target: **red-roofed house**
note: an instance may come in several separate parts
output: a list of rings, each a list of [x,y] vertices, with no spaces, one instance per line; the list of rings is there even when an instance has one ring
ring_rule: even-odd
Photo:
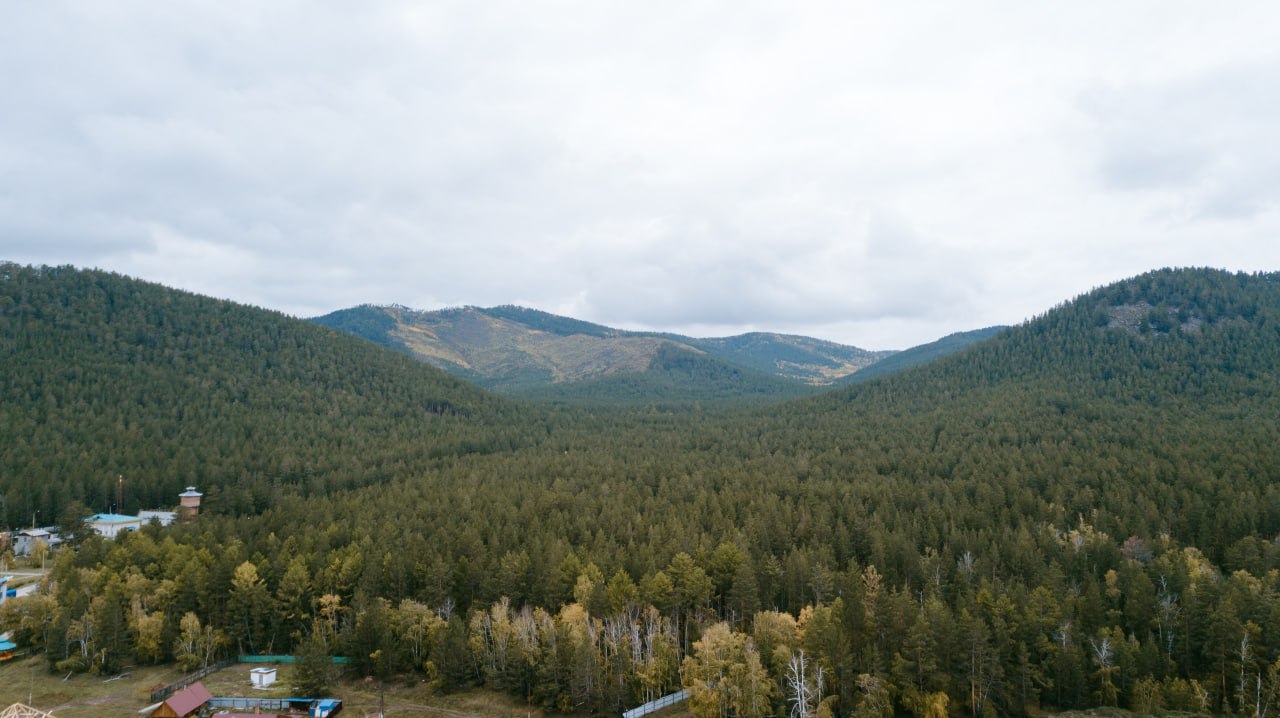
[[[174,694],[162,703],[153,711],[149,714],[150,718],[188,718],[195,715],[201,707],[211,699],[212,695],[201,683],[197,682],[191,686]]]

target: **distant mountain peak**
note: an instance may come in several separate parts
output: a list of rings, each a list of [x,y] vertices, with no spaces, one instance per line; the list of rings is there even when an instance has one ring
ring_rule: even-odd
[[[658,358],[667,346],[705,356],[710,360],[779,380],[778,391],[789,396],[799,388],[829,386],[893,352],[873,352],[828,341],[772,332],[755,332],[729,337],[703,339],[665,333],[623,330],[516,305],[488,307],[464,306],[432,311],[415,310],[401,305],[363,305],[317,317],[314,321],[399,350],[488,387],[501,390],[523,391],[555,384],[585,381],[620,374],[640,374],[687,366]],[[688,376],[745,377],[728,368],[720,372],[703,367]]]

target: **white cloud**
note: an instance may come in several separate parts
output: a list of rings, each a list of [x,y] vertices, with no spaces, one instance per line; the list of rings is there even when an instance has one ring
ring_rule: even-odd
[[[1119,189],[1163,191],[1165,206],[1160,215],[1190,221],[1205,219],[1247,219],[1278,208],[1276,191],[1280,184],[1280,151],[1272,140],[1273,129],[1280,121],[1280,98],[1272,91],[1277,61],[1223,67],[1161,84],[1108,88],[1088,96],[1084,105],[1100,126],[1100,172],[1105,182]]]
[[[628,2],[591,5],[539,2],[225,3],[41,3],[25,6],[0,26],[0,69],[8,80],[0,125],[0,258],[102,267],[307,316],[370,300],[423,307],[520,302],[608,324],[689,332],[761,329],[813,334],[873,348],[927,341],[949,332],[1022,319],[1099,284],[1159,266],[1195,264],[1245,269],[1280,269],[1276,198],[1280,159],[1269,140],[1280,109],[1270,82],[1280,71],[1270,35],[1280,12],[1258,3],[1077,3],[1048,7],[1003,1],[940,7],[937,3]]]

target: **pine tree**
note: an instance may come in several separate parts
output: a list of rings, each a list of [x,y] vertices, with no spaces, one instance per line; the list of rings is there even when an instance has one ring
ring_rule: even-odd
[[[326,641],[321,633],[313,630],[307,638],[303,640],[294,667],[294,676],[293,687],[301,696],[316,698],[326,695],[334,676],[333,664]]]

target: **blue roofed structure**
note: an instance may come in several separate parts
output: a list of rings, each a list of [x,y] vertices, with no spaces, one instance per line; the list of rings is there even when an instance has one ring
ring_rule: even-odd
[[[88,527],[106,538],[113,538],[122,532],[140,529],[142,525],[142,519],[136,516],[129,516],[111,513],[101,513],[89,517],[83,520]]]
[[[328,718],[334,715],[340,711],[342,707],[342,701],[339,699],[330,698],[317,700],[311,707],[310,714],[311,718]]]

